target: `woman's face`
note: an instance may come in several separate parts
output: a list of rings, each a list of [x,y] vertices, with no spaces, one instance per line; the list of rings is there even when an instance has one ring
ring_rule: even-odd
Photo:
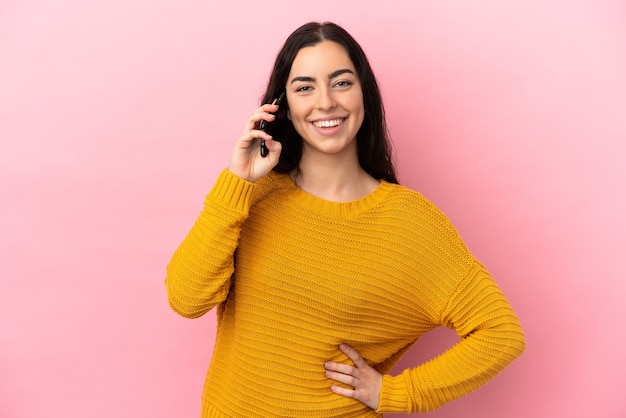
[[[364,109],[362,89],[353,64],[344,48],[335,42],[325,41],[313,46],[303,48],[296,54],[286,85],[287,98],[290,111],[288,115],[296,130],[304,140],[303,153],[312,152],[328,154],[337,154],[347,152],[356,152],[356,136],[364,118]]]

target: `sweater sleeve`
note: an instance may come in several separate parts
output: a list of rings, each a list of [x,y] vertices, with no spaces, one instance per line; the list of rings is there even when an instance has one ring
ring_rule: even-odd
[[[191,230],[175,252],[166,269],[166,277],[165,281],[169,303],[174,311],[187,318],[198,318],[226,299],[230,286],[230,282],[234,269],[234,253],[237,247],[242,223],[247,217],[255,184],[244,180],[224,169],[205,200],[204,208]]]
[[[525,340],[521,326],[508,301],[484,267],[476,262],[461,283],[457,286],[441,316],[441,324],[455,330],[461,339],[458,343],[439,356],[415,368],[409,369],[397,376],[384,375],[378,412],[383,413],[406,412],[424,412],[431,411],[478,388],[494,377],[525,350]]]

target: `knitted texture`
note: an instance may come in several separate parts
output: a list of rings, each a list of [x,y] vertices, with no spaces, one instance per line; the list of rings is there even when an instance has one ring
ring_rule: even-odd
[[[359,200],[343,203],[321,200],[297,188],[288,176],[273,173],[252,184],[223,170],[206,199],[205,208],[167,266],[166,286],[171,307],[182,316],[196,318],[217,306],[218,327],[214,350],[203,393],[202,417],[379,417],[384,413],[429,411],[466,394],[490,380],[525,349],[524,335],[512,308],[487,271],[468,250],[446,217],[422,195],[402,186],[382,182],[374,192]],[[330,392],[330,385],[337,384],[324,376],[324,361],[352,363],[338,348],[339,343],[348,343],[371,365],[384,374],[379,408],[376,412],[359,402]],[[461,341],[435,359],[395,376],[385,374],[423,333],[441,325],[455,329]]]

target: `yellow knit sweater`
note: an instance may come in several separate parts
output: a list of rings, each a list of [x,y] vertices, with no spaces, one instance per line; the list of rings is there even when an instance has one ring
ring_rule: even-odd
[[[354,202],[337,203],[316,198],[297,188],[288,176],[271,173],[254,185],[223,170],[206,199],[204,209],[167,267],[166,285],[171,308],[184,317],[197,318],[217,305],[218,328],[214,350],[203,393],[202,417],[380,417],[382,413],[430,411],[481,386],[523,352],[525,343],[520,324],[505,297],[482,265],[471,255],[446,217],[419,193],[383,181],[373,193]],[[331,382],[324,374],[324,361],[351,362],[337,347],[344,342],[354,347],[366,361],[384,375],[379,407],[376,412],[359,402],[330,392]],[[422,334],[441,325],[455,329],[461,339],[456,345],[431,361],[394,376],[385,374]]]

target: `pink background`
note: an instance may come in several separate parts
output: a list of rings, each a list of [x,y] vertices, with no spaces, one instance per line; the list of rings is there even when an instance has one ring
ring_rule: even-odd
[[[379,78],[398,152],[397,163],[401,182],[424,193],[447,213],[477,256],[489,267],[519,314],[528,338],[527,353],[486,387],[429,415],[442,418],[625,417],[626,265],[624,258],[626,227],[626,4],[621,0],[461,1],[365,2],[361,1],[271,2],[140,0],[79,1],[5,0],[0,5],[0,416],[10,418],[198,417],[202,383],[211,352],[215,324],[213,313],[193,322],[176,316],[168,307],[163,282],[166,263],[201,209],[204,197],[219,171],[228,164],[231,147],[257,103],[277,49],[292,30],[308,20],[334,20],[349,30],[364,47]],[[396,370],[422,361],[454,341],[449,332],[437,331],[420,341]]]

